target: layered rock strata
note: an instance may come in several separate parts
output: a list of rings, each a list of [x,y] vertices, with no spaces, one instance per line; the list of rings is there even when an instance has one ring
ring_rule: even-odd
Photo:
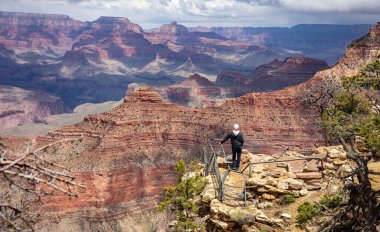
[[[27,122],[43,122],[44,118],[50,115],[59,114],[70,112],[69,108],[57,97],[50,95],[46,93],[42,92],[31,91],[19,88],[8,86],[0,85],[0,130],[4,130]]]

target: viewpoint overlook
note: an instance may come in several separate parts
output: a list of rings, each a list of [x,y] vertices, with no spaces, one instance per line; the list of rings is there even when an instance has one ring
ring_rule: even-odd
[[[0,11],[0,196],[0,231],[263,231],[380,231],[379,135],[380,21],[349,25],[335,24],[301,24],[289,27],[187,26],[174,22],[147,29],[125,17],[100,16],[94,21],[77,20],[67,15]],[[233,135],[244,134],[236,160],[233,141],[220,144],[228,131]]]

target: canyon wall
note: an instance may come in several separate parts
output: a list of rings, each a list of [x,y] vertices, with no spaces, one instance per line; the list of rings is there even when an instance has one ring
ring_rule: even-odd
[[[30,91],[14,87],[0,85],[0,130],[3,130],[14,127],[26,122],[43,122],[44,118],[50,115],[59,114],[70,112],[70,109],[57,97],[41,92]]]
[[[76,218],[86,218],[86,222],[107,219],[108,223],[131,212],[136,212],[153,207],[163,192],[163,187],[167,184],[175,183],[175,175],[171,168],[179,158],[191,159],[201,158],[195,148],[207,145],[208,138],[222,138],[225,132],[229,131],[234,123],[239,123],[248,140],[254,140],[251,148],[248,141],[246,147],[255,153],[262,152],[272,154],[282,150],[281,145],[291,145],[294,150],[305,151],[322,143],[321,131],[312,117],[315,113],[302,106],[297,97],[302,93],[302,85],[268,93],[251,93],[235,99],[228,100],[222,106],[199,109],[193,109],[167,102],[157,93],[148,88],[140,88],[125,98],[123,103],[110,111],[102,114],[89,116],[82,122],[52,132],[45,136],[36,138],[37,144],[42,145],[65,138],[82,138],[79,142],[71,143],[52,148],[45,151],[47,155],[53,153],[59,164],[66,166],[82,181],[89,187],[79,194],[79,198],[68,200],[65,196],[43,197],[42,202],[45,209],[68,220],[68,216]],[[378,56],[380,51],[379,38],[380,24],[378,24],[369,35],[353,43],[347,50],[347,55],[332,69],[317,73],[313,80],[328,75],[338,75],[338,77],[354,74],[362,64],[369,62]]]

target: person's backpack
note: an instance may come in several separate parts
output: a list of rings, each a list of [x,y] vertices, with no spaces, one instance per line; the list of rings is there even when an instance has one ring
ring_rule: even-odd
[[[232,136],[233,140],[241,144],[243,143],[240,141],[239,140],[240,136],[239,136],[241,132],[239,132],[236,136],[232,131]]]

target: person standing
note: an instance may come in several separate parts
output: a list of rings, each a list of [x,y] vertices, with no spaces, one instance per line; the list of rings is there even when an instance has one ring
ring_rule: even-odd
[[[244,138],[243,134],[239,131],[239,126],[238,124],[234,124],[232,132],[228,133],[225,137],[221,142],[221,145],[229,139],[231,140],[232,151],[233,165],[233,170],[237,171],[239,168],[241,157],[242,149],[244,142]]]

